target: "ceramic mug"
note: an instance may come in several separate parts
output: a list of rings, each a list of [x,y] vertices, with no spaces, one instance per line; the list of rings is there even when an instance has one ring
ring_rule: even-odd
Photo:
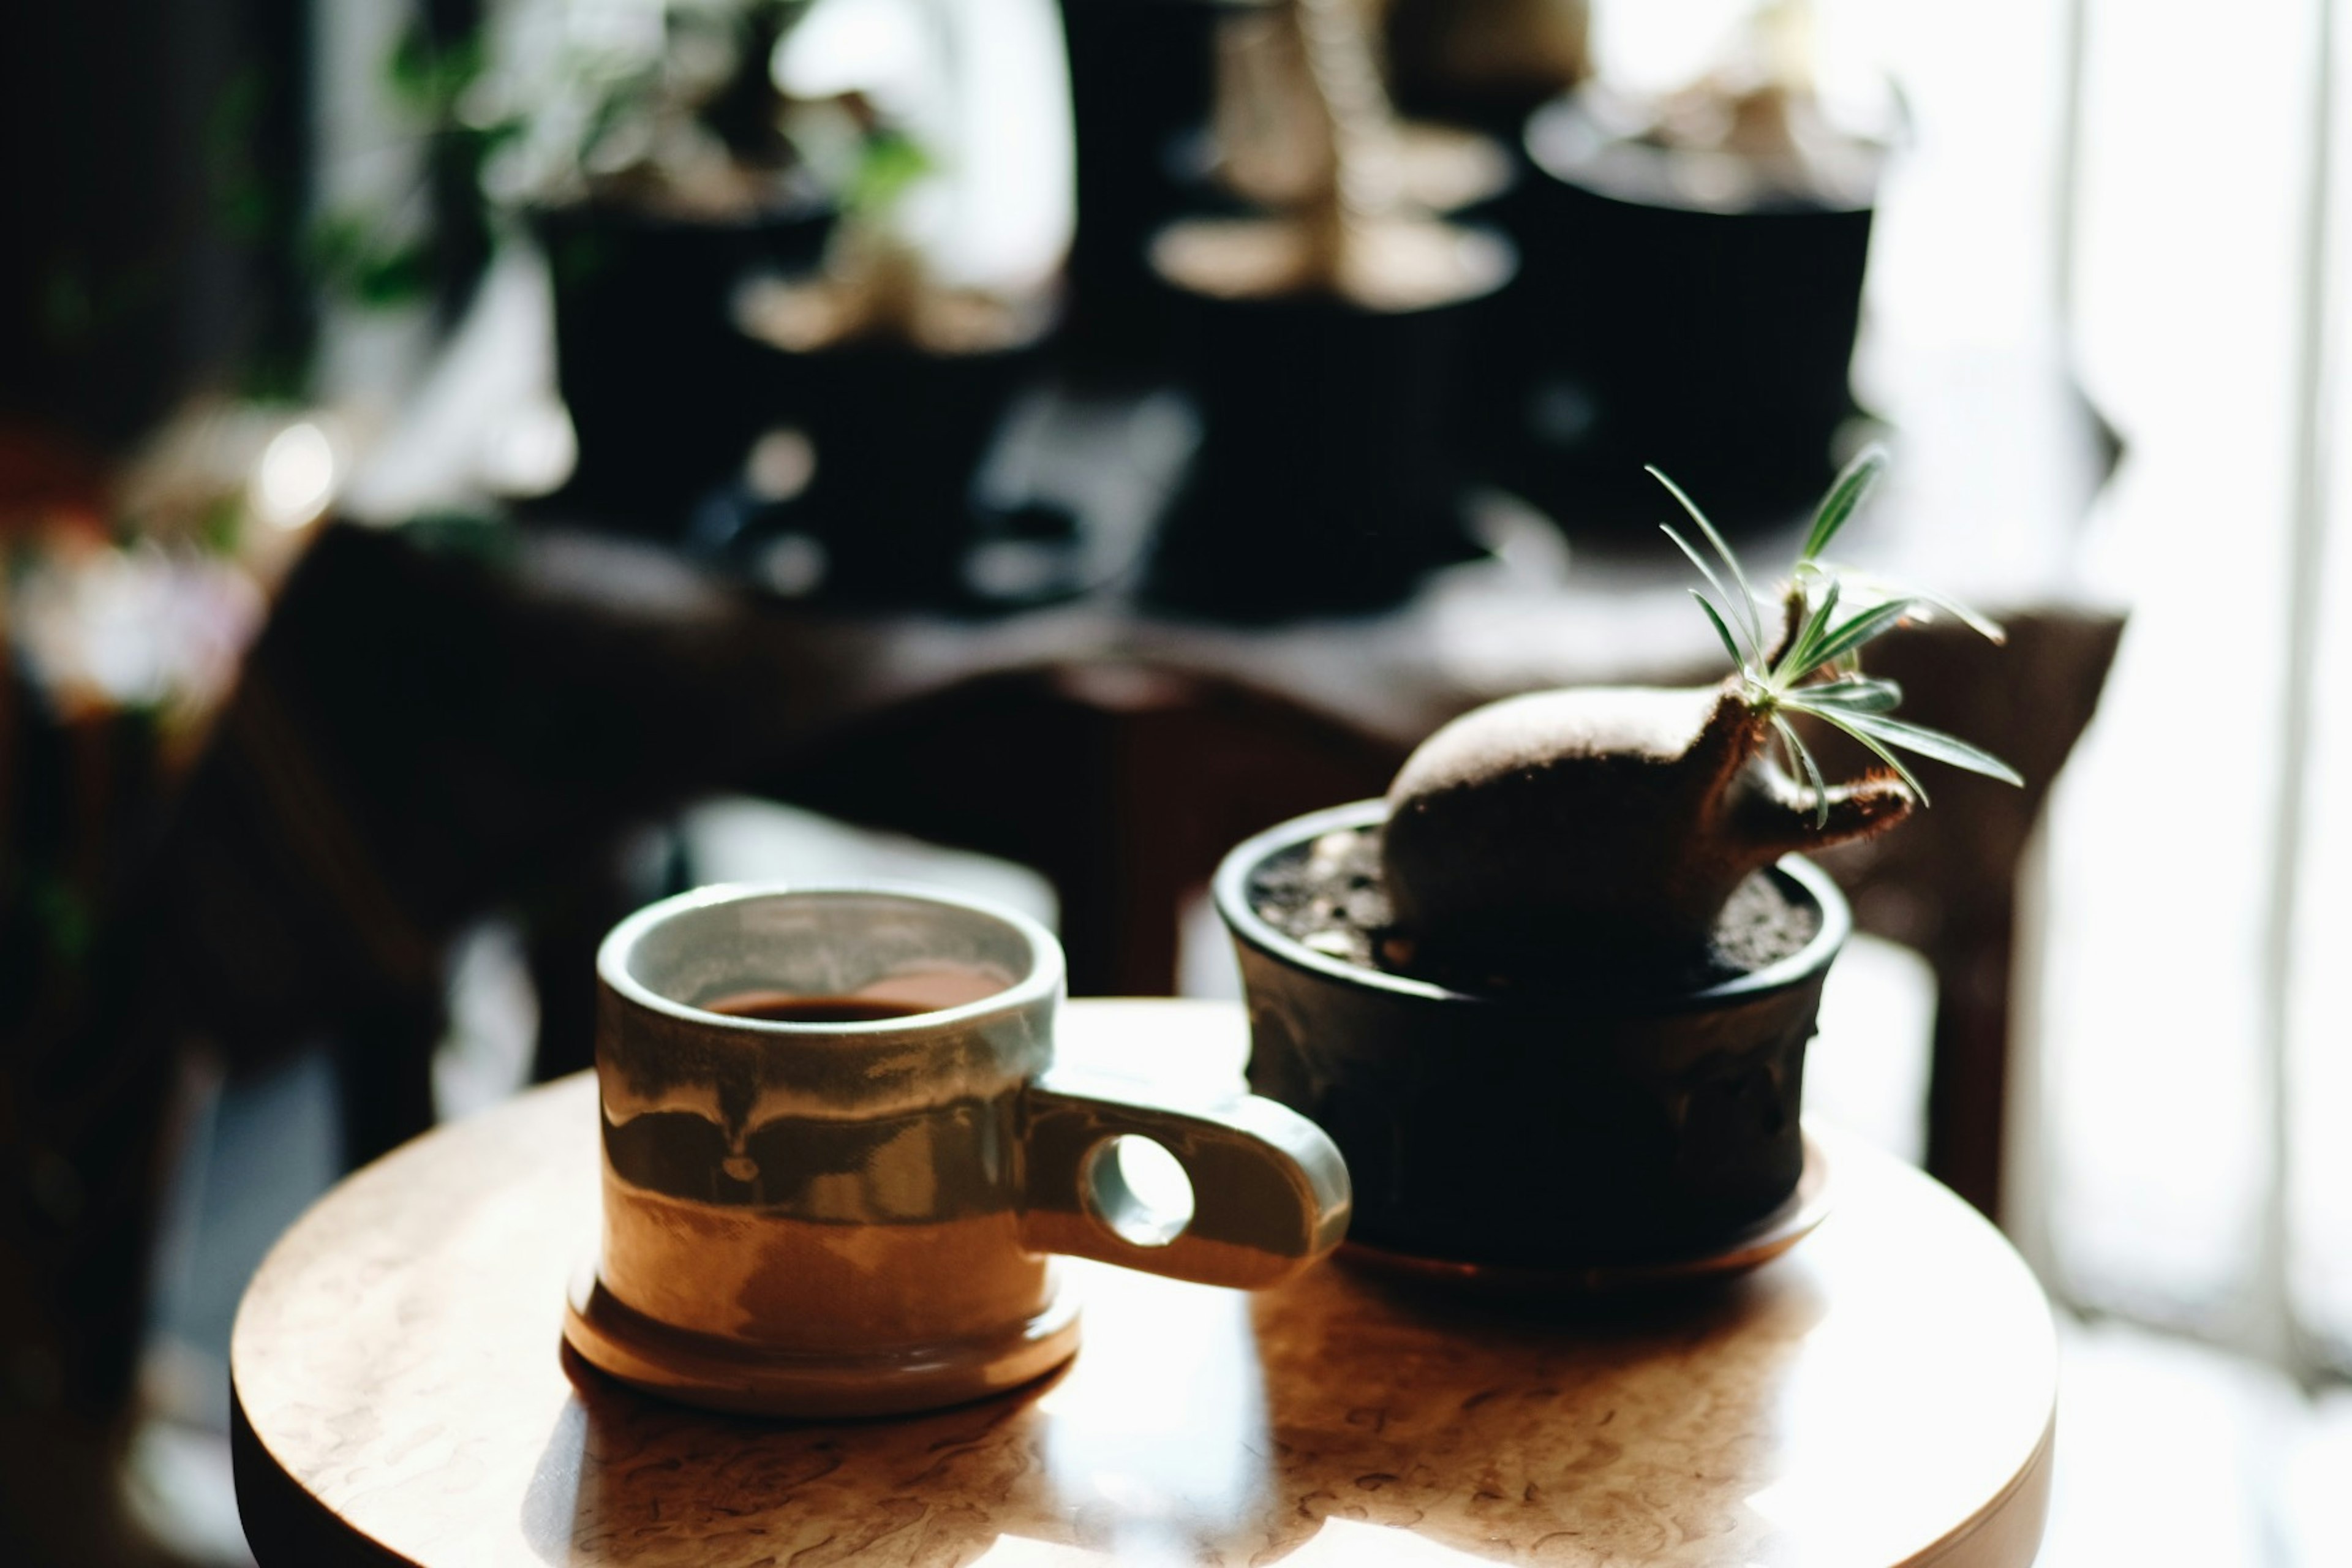
[[[1350,1211],[1347,1169],[1315,1124],[1275,1101],[1238,1093],[1196,1103],[1142,1100],[1133,1083],[1087,1084],[1054,1067],[1055,1025],[1064,993],[1064,958],[1053,936],[1031,919],[974,900],[913,889],[715,887],[658,902],[620,922],[600,949],[597,1057],[603,1125],[604,1225],[598,1261],[572,1287],[565,1338],[588,1361],[628,1384],[709,1407],[808,1416],[883,1414],[963,1402],[1036,1378],[1076,1352],[1077,1318],[1048,1255],[1075,1255],[1203,1283],[1256,1289],[1288,1279],[1338,1245]],[[1175,1155],[1193,1190],[1189,1224],[1144,1200],[1111,1152],[1129,1134],[1150,1139]]]

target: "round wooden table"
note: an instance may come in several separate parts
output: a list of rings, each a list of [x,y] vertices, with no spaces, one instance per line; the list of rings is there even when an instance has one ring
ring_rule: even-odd
[[[917,1418],[803,1426],[726,1418],[659,1403],[607,1382],[562,1348],[564,1283],[593,1242],[597,1201],[594,1089],[583,1074],[422,1138],[344,1181],[289,1230],[251,1283],[234,1332],[237,1492],[249,1538],[264,1564],[967,1564],[1001,1568],[1107,1562],[1323,1564],[1781,1564],[2016,1568],[2034,1559],[2047,1511],[2056,1353],[2044,1298],[2006,1241],[1943,1187],[1884,1155],[1830,1137],[1831,1217],[1790,1254],[1741,1279],[1676,1297],[1540,1309],[1412,1293],[1340,1262],[1259,1297],[1074,1264],[1086,1301],[1085,1347],[1067,1370],[1018,1394]],[[1075,1003],[1066,1016],[1063,1057],[1230,1079],[1246,1048],[1241,1012],[1220,1003]]]

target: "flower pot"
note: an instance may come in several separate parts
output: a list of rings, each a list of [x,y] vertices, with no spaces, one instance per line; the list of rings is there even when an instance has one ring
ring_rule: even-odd
[[[1819,914],[1813,936],[1784,959],[1727,982],[1698,987],[1515,995],[1473,994],[1331,957],[1287,936],[1257,914],[1251,889],[1258,870],[1333,832],[1367,830],[1385,820],[1386,803],[1375,800],[1312,814],[1275,827],[1232,850],[1214,879],[1214,899],[1239,952],[1251,1016],[1253,1090],[1298,1110],[1327,1129],[1347,1159],[1356,1185],[1350,1242],[1415,1258],[1539,1269],[1587,1268],[1687,1259],[1734,1245],[1792,1199],[1806,1161],[1800,1119],[1804,1049],[1814,1030],[1822,984],[1851,923],[1843,900],[1824,874],[1792,856],[1770,871],[1790,900]]]
[[[1407,599],[1428,571],[1480,554],[1462,519],[1458,477],[1446,442],[1445,414],[1459,337],[1481,300],[1386,312],[1318,294],[1255,299],[1186,298],[1180,302],[1184,379],[1200,407],[1203,435],[1191,470],[1162,523],[1142,591],[1155,605],[1210,618],[1249,621],[1381,610]]]
[[[1076,227],[1067,265],[1067,327],[1059,347],[1066,366],[1089,380],[1127,381],[1155,376],[1170,351],[1172,291],[1147,262],[1150,236],[1200,198],[1181,172],[1171,150],[1209,117],[1214,35],[1224,8],[1191,0],[1061,0],[1076,134]]]
[[[1715,521],[1736,530],[1782,525],[1811,505],[1834,470],[1837,430],[1859,411],[1849,386],[1874,201],[1874,144],[1855,141],[1851,179],[1838,187],[1797,191],[1724,175],[1726,192],[1711,192],[1681,154],[1610,138],[1595,127],[1573,94],[1535,115],[1525,138],[1531,168],[1497,213],[1521,250],[1524,265],[1472,344],[1465,422],[1488,474],[1578,534],[1653,530],[1658,493],[1643,465],[1657,464],[1694,494],[1706,495]],[[1698,166],[1722,174],[1723,158]]]
[[[729,221],[692,221],[608,205],[593,205],[539,213],[534,226],[549,258],[553,287],[558,381],[577,436],[578,465],[558,508],[565,516],[667,541],[682,535],[697,500],[739,471],[773,400],[773,353],[739,331],[729,315],[733,290],[747,271],[809,266],[833,224],[831,210],[807,205]]]
[[[860,342],[806,353],[784,353],[759,344],[772,378],[766,413],[772,426],[796,429],[805,437],[814,466],[804,489],[782,502],[756,509],[725,549],[758,579],[760,552],[780,536],[804,535],[821,543],[825,565],[814,593],[825,603],[878,607],[954,606],[966,602],[965,559],[981,534],[973,500],[974,479],[1013,401],[1040,372],[1039,352],[1031,346],[960,354],[934,353],[895,343]]]

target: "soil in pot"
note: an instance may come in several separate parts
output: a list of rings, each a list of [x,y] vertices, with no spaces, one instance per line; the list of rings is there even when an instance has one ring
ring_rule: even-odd
[[[1382,879],[1379,830],[1371,826],[1338,829],[1261,863],[1250,879],[1248,895],[1259,918],[1313,951],[1347,962],[1463,991],[1498,997],[1697,992],[1754,973],[1799,952],[1820,931],[1820,911],[1793,900],[1780,881],[1761,872],[1748,878],[1727,904],[1704,951],[1557,946],[1546,950],[1538,961],[1503,971],[1466,973],[1438,969],[1423,960],[1409,938],[1392,929],[1393,910]]]

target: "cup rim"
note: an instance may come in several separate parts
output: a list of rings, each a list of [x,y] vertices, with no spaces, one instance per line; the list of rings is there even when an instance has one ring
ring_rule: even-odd
[[[1065,983],[1065,959],[1056,937],[1035,919],[992,900],[912,882],[877,879],[856,882],[751,882],[709,884],[650,903],[620,921],[600,943],[595,966],[600,982],[626,1002],[681,1022],[739,1032],[752,1037],[805,1040],[839,1037],[866,1040],[965,1023],[998,1013],[1014,1012],[1059,996]],[[1031,961],[1026,973],[996,993],[953,1006],[872,1021],[799,1022],[751,1018],[711,1011],[661,995],[635,978],[628,964],[638,942],[653,929],[685,912],[737,903],[831,896],[896,899],[914,903],[951,908],[993,920],[1015,931],[1026,944]]]
[[[1359,965],[1308,947],[1261,919],[1248,898],[1248,880],[1258,866],[1276,853],[1329,832],[1383,823],[1389,811],[1386,799],[1376,797],[1322,809],[1284,821],[1234,846],[1220,865],[1212,883],[1213,900],[1233,934],[1284,963],[1346,984],[1414,1000],[1506,1011],[1541,1009],[1545,1004],[1527,997],[1479,994],[1374,967]],[[1799,885],[1819,905],[1822,923],[1811,939],[1795,952],[1758,969],[1671,999],[1679,1008],[1706,1008],[1739,1003],[1803,984],[1826,968],[1852,932],[1851,913],[1834,884],[1821,869],[1799,855],[1784,856],[1770,868]]]

